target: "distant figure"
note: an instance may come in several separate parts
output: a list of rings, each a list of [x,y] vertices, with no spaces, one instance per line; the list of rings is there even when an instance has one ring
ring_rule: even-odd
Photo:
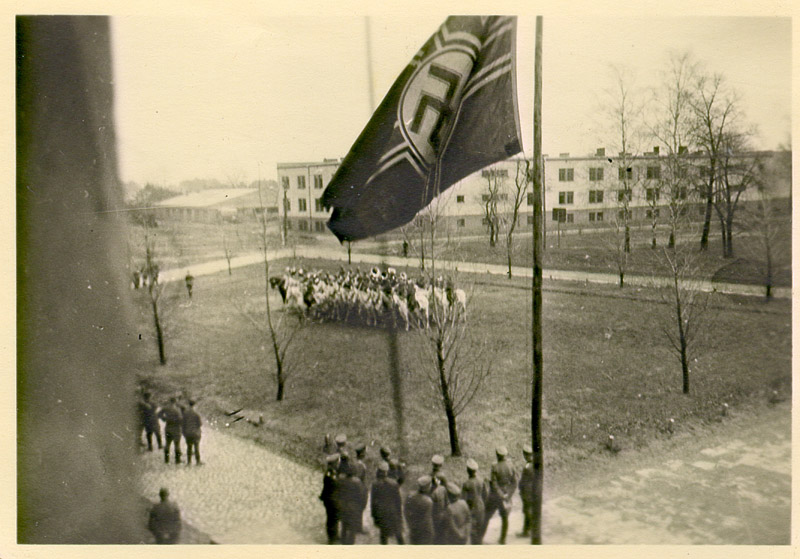
[[[143,429],[146,436],[147,444],[147,451],[153,451],[152,438],[155,435],[159,450],[163,448],[160,426],[157,413],[157,405],[151,401],[151,392],[145,392],[138,404],[140,414],[141,426],[139,434],[139,440],[141,443],[141,434]]]
[[[532,528],[533,514],[533,502],[536,491],[536,481],[534,468],[532,460],[533,454],[532,447],[528,445],[523,447],[523,456],[525,463],[520,478],[518,486],[522,503],[524,519],[523,531],[517,535],[521,537],[528,537]]]
[[[408,255],[409,243],[405,240],[404,240],[402,245],[402,249],[403,257],[407,257]]]
[[[405,479],[405,470],[404,465],[400,460],[391,458],[391,451],[388,447],[384,446],[380,448],[380,454],[383,461],[388,463],[389,466],[388,477],[397,480],[398,485],[402,485]]]
[[[185,282],[189,298],[191,299],[192,297],[193,285],[194,277],[192,276],[190,271],[187,271],[187,275],[185,277]]]
[[[337,473],[339,458],[339,454],[333,454],[326,457],[326,471],[323,478],[323,487],[319,498],[322,502],[326,511],[326,532],[329,545],[337,542],[339,538],[338,530],[339,514],[336,500],[338,483],[337,478]]]
[[[192,457],[194,453],[196,465],[202,465],[199,450],[199,445],[201,437],[201,429],[202,421],[199,415],[194,409],[195,401],[189,398],[187,408],[183,410],[183,416],[182,431],[186,443],[187,465],[191,463]]]
[[[431,497],[433,504],[434,544],[439,545],[445,545],[445,524],[447,511],[448,501],[446,485],[447,481],[440,471],[444,458],[440,455],[433,455],[431,462],[432,466],[431,479]]]
[[[170,444],[174,445],[175,464],[181,463],[181,456],[180,441],[182,433],[182,423],[183,423],[181,411],[177,405],[177,397],[171,397],[169,403],[166,407],[162,408],[158,415],[160,419],[165,422],[165,434],[164,457],[165,463],[169,463],[169,458]]]
[[[511,508],[511,499],[516,489],[517,480],[515,471],[507,459],[507,450],[504,446],[496,449],[497,462],[491,467],[490,491],[486,506],[485,525],[489,522],[495,511],[499,512],[502,523],[499,544],[505,544],[508,527],[508,518]]]
[[[433,502],[429,494],[431,487],[431,480],[430,476],[423,476],[418,479],[418,491],[408,496],[405,503],[405,517],[409,530],[409,535],[410,543],[414,545],[429,545],[433,544],[434,537],[433,514]]]
[[[366,485],[366,478],[367,468],[364,460],[366,452],[366,446],[363,442],[355,447],[356,456],[351,465],[355,472],[357,477]]]
[[[153,533],[157,544],[174,544],[178,543],[182,525],[181,520],[180,511],[177,505],[169,500],[169,491],[165,488],[161,488],[159,492],[160,502],[154,505],[149,511],[148,530]]]
[[[463,484],[462,489],[462,495],[470,509],[471,517],[470,543],[476,545],[482,544],[485,527],[485,506],[488,496],[488,491],[485,482],[477,475],[478,465],[474,459],[468,459],[466,463],[468,478]]]
[[[377,478],[371,490],[371,513],[375,525],[380,531],[380,544],[386,545],[389,537],[395,537],[398,544],[404,544],[403,532],[402,503],[399,486],[395,480],[388,477],[389,467],[388,462],[382,461],[379,466],[377,473]]]
[[[471,515],[469,506],[461,497],[461,490],[453,483],[448,483],[446,487],[448,495],[448,504],[444,524],[444,543],[448,545],[462,545],[467,544],[470,538],[471,520]]]

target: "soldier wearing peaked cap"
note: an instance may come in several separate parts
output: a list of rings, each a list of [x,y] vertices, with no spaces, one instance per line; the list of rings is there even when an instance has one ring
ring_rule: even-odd
[[[523,531],[516,536],[525,537],[529,536],[532,525],[534,511],[533,510],[533,503],[536,492],[536,479],[535,472],[532,460],[533,456],[533,450],[529,445],[525,445],[522,451],[525,464],[522,470],[518,486],[522,503],[524,519]]]
[[[434,455],[431,460],[432,468],[431,476],[432,484],[431,496],[433,504],[434,544],[441,545],[446,543],[445,523],[448,503],[445,477],[440,472],[444,460],[441,455]]]
[[[429,494],[431,487],[431,478],[428,476],[422,476],[417,480],[418,486],[417,492],[408,496],[405,502],[405,517],[409,530],[409,538],[411,544],[420,545],[429,545],[433,543],[434,537],[434,531],[432,511],[433,509],[433,502]]]
[[[437,454],[432,457],[431,462],[431,468],[432,466],[431,475],[432,481],[434,488],[440,485],[446,485],[447,482],[445,476],[440,472],[444,462],[444,458],[440,455]]]
[[[362,533],[363,525],[363,514],[366,504],[366,494],[363,483],[355,474],[354,470],[348,467],[345,472],[340,474],[337,481],[337,506],[341,523],[341,544],[354,544],[356,534]]]
[[[366,478],[367,468],[364,462],[366,451],[366,444],[361,443],[355,447],[356,456],[354,460],[352,460],[351,465],[355,472],[357,477],[366,485]]]
[[[511,508],[511,499],[516,489],[517,481],[517,476],[513,467],[506,458],[508,452],[505,447],[498,447],[496,450],[497,462],[492,466],[491,471],[489,496],[486,504],[485,525],[487,525],[496,510],[501,518],[501,534],[499,540],[500,545],[505,544],[508,528],[508,518]]]
[[[471,513],[468,505],[461,497],[461,490],[453,483],[448,483],[446,486],[448,501],[444,523],[444,543],[448,545],[464,545],[469,541],[471,525]]]
[[[388,543],[388,537],[395,537],[398,544],[403,544],[402,501],[399,486],[395,480],[388,477],[389,465],[384,461],[379,464],[376,480],[371,491],[371,513],[375,525],[380,531],[380,542],[383,546]]]
[[[488,496],[488,492],[486,484],[477,474],[479,468],[477,462],[472,459],[468,459],[466,463],[468,478],[463,484],[462,489],[462,494],[470,509],[471,517],[470,544],[482,544],[485,527],[485,506]]]
[[[339,458],[338,453],[326,456],[326,471],[323,478],[323,487],[319,498],[322,502],[326,511],[326,532],[328,540],[328,544],[334,544],[338,539],[338,527],[339,517],[337,503],[336,499],[338,482],[337,477]]]

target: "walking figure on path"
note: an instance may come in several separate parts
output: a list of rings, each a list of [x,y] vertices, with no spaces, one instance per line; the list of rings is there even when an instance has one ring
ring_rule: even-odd
[[[329,545],[337,542],[339,538],[338,530],[339,514],[337,503],[337,489],[338,485],[337,474],[339,459],[339,454],[334,454],[326,456],[326,471],[323,478],[323,487],[319,498],[322,502],[326,511],[326,532]]]
[[[191,463],[192,457],[194,453],[196,465],[201,465],[202,463],[200,458],[199,445],[201,437],[201,429],[202,421],[199,415],[194,409],[195,401],[189,398],[187,408],[183,410],[183,416],[182,431],[186,443],[187,465]]]
[[[398,544],[404,544],[403,531],[402,502],[399,486],[396,480],[388,477],[389,467],[388,462],[382,461],[379,465],[377,472],[377,478],[371,490],[371,512],[375,526],[379,528],[380,534],[380,542],[383,546],[388,543],[388,537],[395,537]]]
[[[356,534],[361,533],[363,528],[362,521],[363,513],[366,503],[366,496],[363,485],[353,469],[348,466],[347,472],[339,475],[337,495],[337,507],[339,511],[341,523],[341,544],[350,545],[355,543]]]
[[[468,505],[461,497],[461,491],[455,483],[448,483],[446,487],[448,495],[448,505],[446,511],[444,525],[444,543],[448,545],[463,545],[468,543],[470,538],[471,520],[471,513]]]
[[[431,480],[430,476],[423,476],[418,479],[418,491],[408,496],[405,503],[405,517],[409,532],[410,543],[416,545],[433,545],[434,537],[433,512],[433,501],[429,494],[431,489]]]
[[[499,544],[505,544],[508,528],[508,519],[511,508],[511,499],[516,489],[517,478],[516,473],[509,461],[506,460],[507,452],[506,447],[500,447],[496,449],[497,462],[491,467],[490,488],[489,496],[486,505],[485,526],[490,521],[495,511],[498,511],[502,522]]]
[[[532,461],[533,455],[532,447],[526,445],[523,449],[523,456],[525,464],[522,470],[518,486],[522,503],[524,519],[523,529],[521,533],[517,534],[520,537],[528,537],[532,528],[533,517],[534,513],[533,506],[534,497],[536,493],[536,481],[533,463]]]
[[[466,463],[468,478],[463,484],[462,489],[462,495],[470,509],[471,517],[470,544],[482,544],[485,528],[485,506],[488,496],[488,491],[484,482],[477,474],[478,468],[477,462],[473,459],[468,459]]]
[[[177,505],[169,500],[169,491],[165,488],[161,488],[159,492],[160,502],[154,505],[149,512],[148,529],[154,536],[157,544],[177,544],[182,526],[180,511]]]
[[[154,434],[155,436],[159,450],[163,448],[160,425],[157,413],[157,405],[151,401],[151,392],[145,392],[142,398],[139,402],[140,419],[139,442],[141,442],[142,429],[144,431],[147,442],[147,451],[153,451],[152,439]]]
[[[185,277],[185,282],[189,298],[192,299],[192,297],[194,277],[192,276],[190,271],[187,271],[187,273]]]
[[[168,405],[159,411],[159,418],[165,422],[165,435],[164,458],[165,463],[169,463],[169,458],[170,444],[174,445],[175,464],[181,463],[181,454],[180,441],[182,433],[182,414],[177,405],[177,397],[171,397]]]

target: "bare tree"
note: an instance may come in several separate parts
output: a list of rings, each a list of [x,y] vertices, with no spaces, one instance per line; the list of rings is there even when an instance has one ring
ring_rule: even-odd
[[[606,90],[601,113],[604,119],[603,128],[612,130],[609,145],[618,155],[614,157],[608,157],[608,161],[617,167],[617,181],[612,182],[612,187],[607,194],[615,204],[614,228],[610,230],[611,236],[610,240],[618,272],[620,289],[624,286],[624,278],[628,265],[631,248],[631,229],[633,222],[631,205],[637,193],[639,184],[639,175],[635,173],[634,161],[641,142],[642,130],[641,118],[642,114],[642,106],[633,85],[633,79],[628,70],[614,65],[610,69],[614,85]]]
[[[742,222],[743,229],[757,241],[750,248],[747,255],[760,264],[765,290],[765,299],[771,299],[775,272],[775,262],[778,255],[791,252],[790,240],[791,222],[791,204],[789,199],[780,196],[778,184],[784,181],[789,184],[791,180],[791,153],[778,153],[777,168],[769,166],[766,161],[759,161],[759,170],[756,183],[756,199],[745,210]]]
[[[482,172],[487,183],[486,190],[481,193],[481,200],[484,212],[484,221],[489,237],[489,243],[490,247],[495,247],[498,239],[500,227],[500,216],[498,210],[498,205],[504,190],[503,186],[505,178],[501,169],[487,169]]]
[[[232,249],[228,243],[226,234],[223,228],[223,247],[224,255],[226,259],[228,267],[229,276],[233,275],[232,274],[231,263],[231,259],[233,255]]]
[[[164,366],[167,362],[165,347],[165,329],[163,319],[163,313],[160,304],[166,285],[160,281],[160,265],[158,261],[155,240],[150,228],[145,220],[144,235],[145,262],[139,273],[147,294],[153,318],[160,364]]]
[[[758,173],[761,166],[761,156],[748,150],[747,138],[748,134],[729,130],[722,138],[722,149],[719,157],[717,187],[714,198],[714,207],[720,223],[723,252],[725,259],[734,257],[733,241],[734,219],[742,194],[756,182]]]
[[[304,323],[303,315],[282,312],[276,324],[273,318],[270,300],[270,280],[269,241],[267,217],[262,196],[261,188],[259,183],[259,200],[261,210],[258,214],[259,220],[259,247],[261,251],[264,273],[264,309],[253,310],[246,307],[241,308],[242,313],[254,327],[264,341],[264,345],[271,348],[275,362],[274,375],[276,383],[276,401],[282,401],[285,396],[286,382],[293,368],[290,356],[290,349]]]
[[[531,170],[531,161],[527,159],[517,159],[515,169],[515,176],[511,192],[512,197],[507,197],[503,215],[505,222],[505,232],[507,253],[508,277],[512,278],[512,267],[513,235],[518,224],[520,209],[525,200],[530,186],[532,182]]]
[[[696,120],[694,132],[694,141],[701,149],[706,156],[707,164],[700,176],[698,189],[705,204],[704,220],[700,243],[701,250],[707,250],[713,204],[715,199],[719,169],[725,148],[725,138],[729,130],[734,128],[738,119],[738,101],[735,94],[728,87],[722,74],[707,74],[699,71],[694,81],[694,89],[691,101]]]

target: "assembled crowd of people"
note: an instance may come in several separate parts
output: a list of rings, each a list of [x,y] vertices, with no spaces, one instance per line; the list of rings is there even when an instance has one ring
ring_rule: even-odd
[[[141,436],[145,435],[147,451],[153,451],[153,437],[159,449],[163,449],[165,463],[169,463],[170,447],[172,447],[176,464],[182,463],[181,438],[185,440],[187,452],[187,466],[195,456],[195,465],[202,465],[199,447],[202,428],[202,420],[194,408],[196,402],[192,399],[179,398],[175,396],[170,397],[168,403],[160,408],[153,400],[151,392],[144,392],[138,403],[138,416],[139,420],[138,441],[139,446],[145,446]],[[161,420],[164,422],[164,438],[162,442]]]
[[[380,447],[380,461],[370,488],[365,463],[366,447],[363,443],[356,446],[352,457],[344,434],[335,438],[336,449],[325,457],[326,466],[320,498],[326,510],[326,528],[328,543],[354,544],[357,534],[364,533],[363,520],[368,504],[375,527],[379,530],[381,544],[387,544],[391,537],[399,544],[442,545],[482,544],[489,521],[497,511],[501,519],[500,545],[506,543],[512,497],[518,488],[523,503],[524,525],[520,536],[528,536],[531,528],[535,482],[531,447],[523,447],[524,466],[519,475],[507,457],[508,451],[504,446],[496,449],[497,461],[491,467],[488,483],[480,477],[478,464],[473,458],[466,461],[466,479],[460,484],[447,480],[441,472],[445,460],[440,454],[432,457],[430,474],[417,478],[415,491],[411,491],[403,498],[401,488],[405,483],[406,465],[394,458],[387,447]]]

